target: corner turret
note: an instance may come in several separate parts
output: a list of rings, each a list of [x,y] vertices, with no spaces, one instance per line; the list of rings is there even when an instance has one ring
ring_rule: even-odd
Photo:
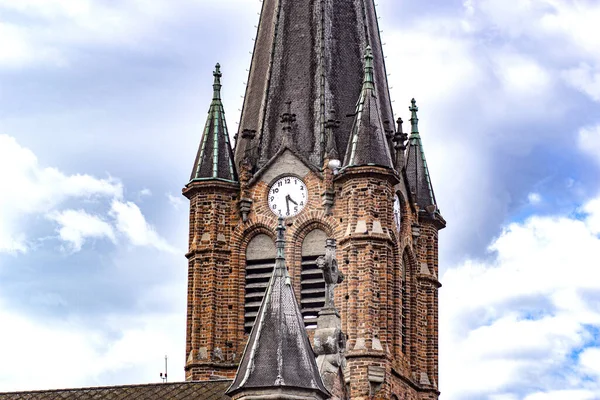
[[[372,165],[384,167],[392,169],[393,165],[385,130],[383,124],[380,109],[377,101],[374,78],[373,54],[371,48],[367,47],[364,58],[364,76],[362,90],[356,108],[351,134],[343,164],[343,168]]]
[[[220,65],[216,64],[214,73],[213,96],[203,134],[190,179],[190,183],[201,180],[218,180],[230,182],[238,182],[238,177],[233,160],[234,160],[227,127],[223,105],[221,99],[221,76]]]

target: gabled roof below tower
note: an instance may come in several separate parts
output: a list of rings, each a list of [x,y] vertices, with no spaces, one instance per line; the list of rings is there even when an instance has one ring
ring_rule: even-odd
[[[141,385],[132,385],[68,389],[50,390],[4,393],[0,393],[0,400],[62,400],[66,399],[73,400],[130,400],[134,399],[157,400],[171,399],[186,400],[226,400],[231,398],[223,394],[232,381],[228,380],[220,380],[222,381],[192,382],[160,383]]]
[[[299,390],[313,392],[320,398],[328,398],[329,394],[323,383],[316,364],[315,356],[306,333],[304,323],[285,264],[284,251],[284,231],[283,220],[280,218],[278,228],[276,265],[263,300],[234,381],[226,393],[232,396],[244,391],[278,389],[295,391]]]
[[[233,182],[237,182],[238,178],[234,163],[234,159],[227,127],[223,105],[221,99],[221,79],[220,65],[217,64],[214,72],[213,97],[209,110],[209,114],[205,126],[191,176],[190,181],[201,180],[219,180]]]

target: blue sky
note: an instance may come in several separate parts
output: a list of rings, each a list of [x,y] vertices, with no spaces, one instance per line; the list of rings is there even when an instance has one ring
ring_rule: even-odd
[[[179,0],[176,8],[168,0],[0,0],[0,351],[0,390],[157,382],[165,354],[169,354],[171,379],[183,379],[186,267],[187,202],[179,193],[189,174],[211,97],[212,70],[216,62],[222,63],[224,101],[231,131],[236,130],[261,2],[246,0]],[[428,1],[378,0],[378,7],[395,113],[407,120],[410,98],[418,99],[422,135],[437,197],[449,227],[441,234],[440,386],[443,400],[476,399],[600,399],[600,162],[600,1],[524,0],[509,5],[504,0]]]

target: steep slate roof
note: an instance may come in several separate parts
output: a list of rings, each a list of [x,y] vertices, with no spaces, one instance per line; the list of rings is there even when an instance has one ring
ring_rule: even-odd
[[[246,389],[296,388],[314,391],[328,397],[328,392],[323,383],[316,364],[316,359],[305,330],[304,323],[285,264],[284,251],[285,244],[283,220],[280,218],[277,230],[277,254],[275,267],[252,330],[234,381],[227,392],[230,396]]]
[[[224,400],[231,399],[223,393],[231,383],[230,379],[219,381],[197,382],[162,383],[152,384],[86,388],[36,391],[7,393],[0,393],[0,400],[119,400],[216,400]]]
[[[338,154],[343,155],[347,147],[353,121],[343,116],[355,112],[356,101],[360,93],[363,74],[362,57],[368,45],[372,47],[375,58],[378,62],[373,72],[376,92],[383,120],[393,122],[393,116],[375,7],[374,0],[334,0],[326,1],[264,0],[248,81],[235,152],[237,166],[242,160],[250,141],[241,137],[241,132],[246,129],[257,131],[254,146],[259,148],[259,167],[263,166],[279,150],[282,138],[280,115],[284,113],[286,101],[293,101],[298,135],[295,140],[303,157],[320,169],[326,148],[325,124],[332,109],[340,117],[341,125],[335,131],[335,141]]]
[[[368,46],[365,55],[365,66],[363,84],[362,90],[356,106],[356,111],[351,133],[350,139],[343,164],[344,168],[348,167],[366,165],[376,165],[390,168],[394,168],[382,121],[377,100],[373,76],[373,56],[371,48]]]
[[[416,196],[414,200],[421,209],[426,209],[426,207],[433,205],[437,206],[423,147],[421,137],[419,133],[416,100],[413,98],[411,102],[413,104],[409,108],[412,115],[411,120],[411,134],[409,138],[409,144],[406,163],[406,168],[410,189]]]
[[[209,114],[206,122],[199,149],[196,158],[190,180],[208,180],[215,179],[233,182],[237,182],[238,178],[233,159],[233,155],[226,123],[224,109],[222,104],[220,91],[222,86],[220,79],[222,75],[220,71],[220,65],[217,64],[214,71],[213,98],[209,110]]]

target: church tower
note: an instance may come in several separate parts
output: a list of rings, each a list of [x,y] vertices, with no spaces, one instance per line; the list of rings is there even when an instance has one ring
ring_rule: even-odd
[[[446,226],[436,203],[418,125],[418,108],[414,99],[410,107],[411,135],[404,134],[401,119],[394,123],[374,0],[264,0],[240,123],[232,150],[220,96],[221,74],[218,64],[214,74],[214,94],[190,181],[182,191],[190,201],[190,217],[186,363],[186,380],[234,379],[246,347],[255,322],[265,322],[263,300],[273,284],[274,267],[284,252],[289,284],[297,300],[301,318],[309,338],[313,338],[319,313],[325,305],[325,282],[317,261],[326,254],[326,243],[336,243],[337,261],[345,279],[336,287],[335,300],[345,337],[343,396],[326,387],[334,398],[369,399],[438,399],[438,232]],[[277,248],[275,233],[280,217],[285,220],[286,248]]]

